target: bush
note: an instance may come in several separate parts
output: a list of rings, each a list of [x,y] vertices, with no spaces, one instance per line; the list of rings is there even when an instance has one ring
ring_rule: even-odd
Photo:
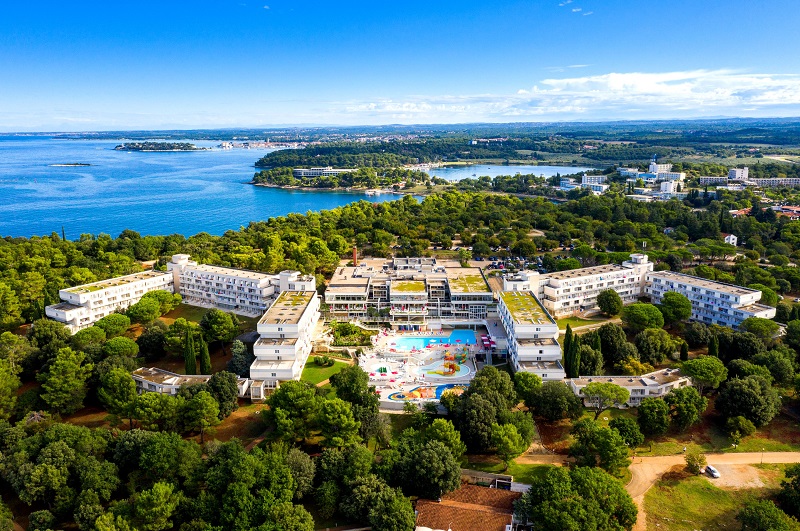
[[[754,424],[746,418],[742,416],[730,417],[726,422],[726,429],[729,435],[733,436],[736,432],[741,437],[746,437],[752,435],[757,430]]]
[[[697,475],[701,473],[703,468],[705,467],[707,463],[705,455],[696,451],[693,451],[686,454],[685,459],[688,471],[693,474]]]
[[[324,355],[326,356],[316,356],[314,359],[314,363],[319,366],[324,367],[330,367],[334,365],[334,361],[330,356]]]

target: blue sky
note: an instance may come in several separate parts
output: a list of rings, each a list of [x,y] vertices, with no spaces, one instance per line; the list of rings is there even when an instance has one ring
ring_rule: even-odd
[[[796,0],[671,0],[385,1],[323,2],[278,0],[91,2],[4,2],[0,10],[0,131],[269,126],[287,124],[353,124],[499,122],[800,115],[800,17]]]

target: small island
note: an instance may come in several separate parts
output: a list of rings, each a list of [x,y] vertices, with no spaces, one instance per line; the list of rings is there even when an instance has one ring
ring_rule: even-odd
[[[136,142],[124,143],[116,146],[114,150],[128,151],[151,152],[169,152],[206,150],[208,148],[199,148],[193,144],[185,142],[155,142],[148,141],[144,142]]]

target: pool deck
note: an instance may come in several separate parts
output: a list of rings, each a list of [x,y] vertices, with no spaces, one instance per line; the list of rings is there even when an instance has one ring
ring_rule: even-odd
[[[407,350],[395,348],[398,339],[405,337],[412,338],[435,338],[443,340],[449,339],[453,330],[449,329],[437,332],[420,332],[400,333],[392,331],[383,331],[373,338],[374,350],[359,358],[359,364],[369,375],[370,385],[374,385],[380,397],[381,408],[397,409],[402,407],[406,400],[390,400],[388,396],[398,393],[408,393],[418,387],[436,387],[441,385],[454,384],[468,385],[476,372],[484,365],[475,361],[476,354],[483,351],[482,345],[475,343],[433,343],[422,349]],[[469,369],[467,373],[459,376],[436,375],[429,372],[443,365],[446,353],[453,354],[457,359],[464,350],[467,355],[465,364],[459,364],[459,370]],[[414,403],[439,402],[437,398],[419,398],[407,401]],[[381,367],[387,370],[380,371]],[[479,338],[476,334],[475,341]]]

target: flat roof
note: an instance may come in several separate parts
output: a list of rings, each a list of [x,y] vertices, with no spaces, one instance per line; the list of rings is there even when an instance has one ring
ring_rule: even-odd
[[[292,368],[296,360],[263,360],[257,359],[251,364],[250,368],[251,370],[255,369],[260,370],[286,370]]]
[[[172,275],[170,272],[165,272],[148,270],[141,272],[119,277],[108,279],[64,289],[63,291],[76,294],[88,293],[100,290],[123,285],[142,280],[163,276]]]
[[[193,270],[228,276],[232,276],[242,278],[246,278],[256,280],[261,280],[274,277],[276,275],[271,275],[266,273],[248,270],[203,264],[199,264],[186,269],[190,271]]]
[[[592,382],[613,383],[622,387],[643,387],[667,384],[687,377],[681,373],[679,369],[664,369],[638,376],[589,376],[570,379],[578,386],[585,386]]]
[[[500,296],[515,322],[522,325],[533,324],[555,324],[555,322],[536,297],[529,291],[501,291]]]
[[[267,338],[261,337],[253,344],[256,346],[280,346],[295,345],[297,342],[297,338]]]
[[[339,267],[332,277],[325,291],[349,293],[366,293],[370,282],[370,276],[360,276],[360,268],[352,267]]]
[[[563,367],[560,362],[556,361],[518,361],[518,363],[523,370],[563,370]]]
[[[182,375],[154,367],[144,367],[134,370],[132,375],[139,377],[149,382],[162,385],[176,386],[189,385],[206,382],[210,379],[210,375]]]
[[[614,272],[619,271],[633,271],[618,264],[605,264],[601,265],[569,270],[555,272],[542,275],[542,279],[547,278],[557,280],[571,279],[580,277]]]
[[[306,309],[316,293],[309,291],[285,291],[280,294],[259,321],[259,324],[297,324]]]
[[[446,271],[447,279],[451,292],[464,293],[490,293],[491,291],[479,268],[448,268]]]
[[[61,311],[70,311],[84,308],[83,306],[75,305],[68,302],[60,302],[60,303],[48,306],[48,308]]]
[[[421,280],[391,280],[391,289],[393,292],[406,293],[426,293],[425,282]]]
[[[734,285],[708,280],[700,277],[669,271],[660,271],[648,273],[651,277],[655,277],[688,284],[697,287],[714,290],[729,294],[740,295],[744,295],[756,293],[760,293],[760,290],[752,289]]]
[[[527,338],[523,339],[517,339],[516,341],[522,346],[537,346],[558,345],[557,339],[552,338]]]

